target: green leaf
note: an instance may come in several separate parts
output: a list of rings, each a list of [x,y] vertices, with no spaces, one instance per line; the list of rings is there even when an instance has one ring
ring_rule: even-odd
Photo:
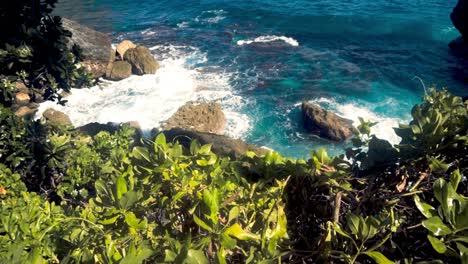
[[[205,155],[209,155],[211,151],[212,145],[213,144],[205,144],[207,145],[203,145],[198,152],[200,154]]]
[[[347,226],[350,231],[352,232],[350,233],[354,235],[358,234],[359,228],[359,217],[351,213],[346,216],[347,220]]]
[[[434,158],[429,166],[432,171],[437,174],[441,174],[445,173],[448,169],[448,165],[440,161],[436,158]]]
[[[452,233],[452,230],[442,222],[441,218],[437,216],[434,216],[422,222],[422,225],[436,236],[442,236],[447,235]]]
[[[462,178],[461,174],[459,169],[457,169],[451,173],[450,178],[450,182],[453,187],[454,190],[456,191],[458,188],[458,186]]]
[[[381,253],[376,251],[371,251],[362,253],[370,257],[378,264],[393,264],[394,262],[390,260]]]
[[[426,218],[430,218],[434,216],[437,212],[434,207],[426,203],[422,202],[421,201],[419,197],[420,196],[415,195],[414,197],[414,201],[416,206],[419,210]]]
[[[126,180],[123,175],[121,175],[117,178],[116,185],[116,200],[120,200],[120,199],[123,195],[123,194],[127,193],[128,189],[127,190],[127,185]]]
[[[122,196],[119,201],[120,208],[124,209],[128,209],[134,205],[138,200],[138,196],[137,192],[133,191],[129,191]]]
[[[430,235],[427,235],[428,239],[430,242],[432,246],[439,254],[443,254],[447,251],[447,247],[446,246],[442,241],[437,238]]]
[[[338,223],[333,223],[333,229],[339,234],[349,239],[353,240],[351,236],[347,233],[341,229],[341,228]]]
[[[260,236],[255,234],[250,233],[245,231],[244,230],[238,223],[235,223],[225,230],[223,234],[226,235],[228,235],[236,238],[240,240],[259,240],[260,238]]]
[[[237,243],[237,241],[229,236],[225,234],[221,234],[221,245],[225,248],[230,249],[234,249],[236,247]]]
[[[185,261],[186,264],[209,264],[209,262],[204,253],[200,250],[189,249]]]
[[[193,216],[194,220],[198,226],[199,226],[208,231],[212,233],[213,231],[213,229],[209,226],[204,221],[199,218],[194,214]]]
[[[230,222],[235,219],[239,216],[239,207],[235,206],[236,207],[231,208],[230,212],[229,210],[228,222]]]
[[[147,226],[147,220],[145,219],[141,220],[136,217],[136,215],[132,212],[129,212],[125,213],[125,220],[128,225],[133,228],[138,229],[145,229]]]
[[[151,162],[151,159],[147,148],[141,147],[134,147],[134,148],[132,152],[132,156],[136,158],[136,159],[143,160],[148,161],[146,162]]]
[[[121,215],[116,215],[116,216],[103,220],[100,221],[101,224],[106,225],[114,224],[120,216]]]
[[[214,224],[218,224],[218,216],[219,204],[218,191],[219,190],[215,189],[212,191],[205,189],[203,193],[203,200],[205,204],[210,210],[210,218]]]
[[[460,243],[456,243],[458,250],[459,250],[461,259],[461,263],[464,264],[468,263],[468,248]]]
[[[154,145],[155,152],[158,152],[158,146],[160,146],[164,152],[167,148],[166,138],[164,133],[161,133],[156,137]]]

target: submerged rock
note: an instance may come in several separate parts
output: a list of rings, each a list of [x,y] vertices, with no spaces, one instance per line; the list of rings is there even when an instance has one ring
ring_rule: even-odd
[[[459,0],[453,11],[450,16],[454,26],[456,27],[462,36],[466,43],[467,41],[468,43],[468,0]]]
[[[345,140],[353,136],[353,132],[354,128],[352,125],[352,121],[341,117],[329,111],[328,111],[317,105],[305,102],[302,102],[302,115],[304,128],[311,133],[315,134],[321,137],[331,140],[340,142]]]
[[[129,62],[132,66],[132,72],[137,75],[152,74],[156,73],[156,72],[159,67],[159,65],[153,56],[148,48],[143,46],[137,46],[136,48],[128,49],[125,53],[124,60]]]
[[[116,47],[116,51],[122,61],[124,58],[124,56],[127,50],[132,49],[137,47],[134,43],[128,40],[124,40]]]
[[[181,129],[182,128],[174,128],[167,131],[162,131],[165,135],[168,142],[172,142],[175,140],[188,149],[190,146],[191,140],[196,139],[199,143],[203,145],[208,144],[212,144],[212,151],[219,155],[228,156],[233,158],[237,156],[241,156],[246,154],[249,151],[253,152],[260,156],[260,155],[264,155],[270,152],[270,150],[265,149],[252,145],[248,144],[244,141],[233,139],[223,135],[218,135],[216,134],[199,132]]]
[[[172,128],[177,127],[189,130],[218,134],[223,134],[226,122],[225,116],[219,104],[212,102],[208,103],[202,103],[196,104],[192,103],[188,103],[177,110],[177,112],[169,119],[165,123],[162,130],[168,130]]]
[[[65,114],[52,108],[48,108],[50,109],[45,110],[43,114],[43,117],[49,122],[53,124],[58,125],[68,126],[72,125],[72,123],[69,117]]]
[[[64,18],[62,20],[64,28],[68,30],[72,33],[72,37],[69,43],[70,49],[76,43],[82,50],[84,59],[82,63],[85,68],[91,73],[94,78],[102,77],[106,72],[107,65],[110,63],[110,56],[112,49],[111,44],[111,38],[107,35],[68,19]]]
[[[127,78],[131,76],[132,74],[132,67],[129,62],[123,61],[117,61],[112,63],[112,65],[108,75],[106,73],[106,78],[110,80],[117,81],[119,81]]]

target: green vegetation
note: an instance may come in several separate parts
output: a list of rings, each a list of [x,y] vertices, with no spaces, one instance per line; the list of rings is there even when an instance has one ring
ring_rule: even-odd
[[[73,86],[78,87],[89,85],[92,81],[91,77],[83,68],[77,67],[76,63],[81,60],[81,50],[78,46],[69,47],[68,39],[72,34],[63,28],[60,17],[50,15],[57,1],[58,0],[19,0],[15,1],[0,1],[0,24],[4,26],[0,33],[0,80],[0,87],[3,91],[0,95],[0,104],[11,104],[12,88],[10,84],[17,80],[21,80],[28,86],[31,94],[49,100],[60,100],[61,96],[57,93],[60,88],[66,90]]]
[[[412,123],[398,128],[403,143],[395,147],[369,134],[371,123],[363,122],[359,127],[360,132],[353,141],[355,146],[347,151],[347,156],[329,158],[324,150],[313,151],[309,160],[295,160],[284,158],[274,152],[260,158],[251,153],[234,160],[211,153],[210,145],[200,146],[195,140],[187,150],[176,142],[167,143],[162,133],[153,140],[134,141],[132,128],[124,127],[114,135],[102,132],[91,138],[77,133],[73,129],[19,120],[6,108],[1,108],[0,189],[0,259],[6,263],[84,263],[159,263],[164,262],[187,263],[255,263],[300,262],[365,263],[374,261],[378,263],[414,263],[430,261],[467,263],[468,231],[468,189],[466,177],[468,105],[446,91],[433,90],[423,103],[414,107]]]
[[[0,202],[0,263],[394,263],[468,263],[468,181],[466,177],[468,160],[468,103],[444,90],[433,90],[425,96],[423,103],[412,108],[412,122],[395,129],[402,140],[400,145],[395,146],[370,134],[373,123],[363,120],[345,156],[329,157],[324,149],[312,151],[309,159],[288,159],[274,152],[258,158],[253,152],[234,159],[214,154],[210,145],[201,146],[195,141],[186,149],[177,142],[167,142],[162,133],[152,140],[134,137],[134,129],[125,126],[115,133],[101,132],[92,137],[81,134],[72,128],[47,124],[44,120],[28,121],[17,118],[11,110],[11,93],[18,79],[33,87],[44,90],[47,99],[57,99],[57,88],[67,88],[80,78],[72,52],[64,47],[68,33],[61,29],[59,18],[49,16],[55,1],[18,1],[0,4],[0,21],[14,21],[13,26],[0,33]]]

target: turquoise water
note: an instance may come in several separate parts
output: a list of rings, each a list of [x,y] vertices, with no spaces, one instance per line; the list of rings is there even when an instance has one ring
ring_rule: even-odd
[[[106,0],[80,1],[62,0],[57,9],[57,13],[111,34],[115,44],[125,38],[148,46],[167,69],[159,74],[174,75],[175,63],[190,72],[187,82],[180,85],[194,85],[199,97],[216,100],[223,104],[234,128],[227,133],[252,143],[274,149],[285,155],[297,157],[306,156],[312,148],[325,146],[335,153],[342,151],[344,145],[331,143],[306,134],[301,128],[298,104],[302,101],[314,101],[354,120],[359,116],[379,121],[381,125],[375,131],[379,136],[397,142],[390,128],[400,121],[409,119],[409,112],[413,104],[418,103],[425,90],[417,76],[428,86],[448,87],[453,93],[466,95],[466,62],[452,55],[446,45],[459,35],[450,22],[449,15],[457,0],[377,0],[373,1],[355,0],[344,1],[332,0],[313,1],[277,0],[223,1],[219,0],[201,1],[126,1],[112,1]],[[160,89],[174,89],[169,80],[164,87]],[[139,86],[137,81],[126,84]],[[129,98],[134,95],[129,91]]]

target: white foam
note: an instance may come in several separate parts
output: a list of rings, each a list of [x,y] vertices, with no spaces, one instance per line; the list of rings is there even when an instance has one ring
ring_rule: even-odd
[[[194,20],[196,22],[202,22],[210,24],[216,24],[220,22],[225,19],[226,19],[226,16],[227,12],[221,9],[222,10],[215,10],[203,11],[201,15],[196,17]]]
[[[296,40],[292,38],[284,36],[266,35],[268,36],[261,36],[254,39],[241,40],[237,41],[237,45],[241,46],[244,45],[248,45],[254,43],[265,43],[278,41],[282,41],[292,46],[299,46],[299,42]]]
[[[396,135],[393,128],[398,126],[403,120],[396,118],[385,116],[378,114],[371,110],[371,106],[364,103],[339,103],[332,99],[328,98],[319,98],[310,102],[324,106],[328,109],[333,111],[337,114],[345,118],[349,119],[353,121],[353,125],[357,126],[360,124],[359,117],[363,118],[364,120],[373,122],[377,122],[379,123],[371,128],[371,133],[378,137],[378,138],[387,140],[393,144],[398,144],[402,139]]]
[[[203,67],[194,68],[192,64],[199,64],[207,61],[206,55],[195,48],[190,47],[170,45],[166,46],[154,46],[149,49],[156,53],[160,64],[160,68],[155,75],[134,76],[118,82],[106,81],[101,87],[95,86],[89,89],[72,89],[72,94],[66,98],[67,102],[66,106],[60,106],[53,102],[46,102],[41,105],[36,117],[40,117],[45,109],[51,107],[68,115],[75,126],[79,127],[91,122],[97,123],[138,121],[143,130],[149,130],[159,126],[176,112],[178,108],[182,106],[189,101],[197,100],[206,101],[214,101],[220,103],[225,113],[227,121],[225,134],[237,138],[242,138],[250,128],[249,117],[239,112],[243,105],[242,98],[233,94],[232,89],[229,83],[230,75],[219,70],[204,71]]]

